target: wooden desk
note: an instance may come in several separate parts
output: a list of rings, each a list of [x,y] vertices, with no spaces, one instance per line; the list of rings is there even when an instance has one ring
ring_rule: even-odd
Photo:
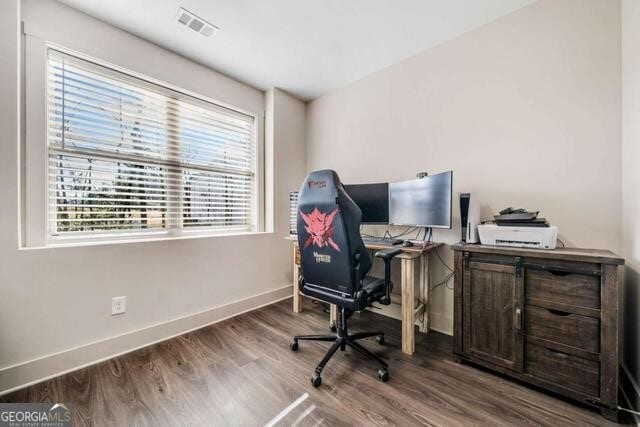
[[[393,246],[403,250],[403,253],[396,256],[401,262],[401,296],[392,294],[392,304],[388,306],[382,306],[374,312],[399,319],[402,323],[402,352],[410,355],[415,352],[415,322],[419,321],[419,330],[426,333],[429,329],[429,288],[430,284],[429,263],[429,255],[442,244],[438,243],[430,243],[425,248]],[[300,261],[297,240],[293,237],[286,237],[294,242],[292,250],[293,278],[293,311],[297,313],[302,311],[302,295],[299,290],[298,283],[300,272],[299,267]],[[366,248],[372,251],[389,248],[389,245],[367,243]],[[335,305],[330,305],[330,322],[337,322],[337,310]],[[416,287],[419,292],[416,298]]]

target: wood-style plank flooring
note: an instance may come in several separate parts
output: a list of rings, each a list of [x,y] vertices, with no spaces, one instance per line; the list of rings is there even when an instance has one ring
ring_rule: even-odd
[[[484,425],[543,425],[547,426],[586,425],[611,425],[596,412],[472,366],[455,364],[451,356],[451,338],[438,333],[418,334],[415,356],[406,356],[400,352],[400,322],[368,311],[350,318],[350,331],[381,329],[387,333],[385,346],[379,346],[374,339],[360,341],[367,347],[378,352],[390,363],[390,382],[381,384],[375,376],[378,366],[350,350],[337,353],[324,370],[322,387],[315,389],[310,385],[310,376],[329,344],[301,341],[298,353],[291,352],[288,345],[293,334],[327,333],[327,316],[318,305],[306,301],[302,314],[292,314],[290,299],[214,325],[42,383],[5,396],[0,400],[14,402],[69,402],[73,408],[76,425],[124,426],[129,425],[220,425],[261,426],[277,419],[276,425],[432,425],[455,426]]]

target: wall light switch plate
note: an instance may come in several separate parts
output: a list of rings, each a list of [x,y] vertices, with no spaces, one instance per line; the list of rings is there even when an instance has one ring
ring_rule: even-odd
[[[113,297],[112,300],[112,307],[111,314],[113,315],[124,314],[126,309],[126,296],[120,296],[118,297]]]

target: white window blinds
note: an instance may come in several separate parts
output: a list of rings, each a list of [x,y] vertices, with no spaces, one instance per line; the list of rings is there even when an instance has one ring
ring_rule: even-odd
[[[50,238],[117,233],[164,232],[189,228],[193,229],[250,231],[256,228],[257,204],[255,119],[251,116],[179,93],[132,76],[50,49],[48,59],[48,97],[49,201],[48,226]]]

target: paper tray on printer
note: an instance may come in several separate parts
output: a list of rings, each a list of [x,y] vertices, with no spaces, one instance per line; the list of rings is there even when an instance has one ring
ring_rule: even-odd
[[[545,218],[538,218],[530,220],[496,220],[494,221],[497,225],[502,226],[510,226],[515,227],[513,226],[532,227],[547,227],[550,225]]]
[[[512,213],[506,214],[494,215],[494,219],[497,221],[528,221],[536,219],[539,212],[535,211],[536,212],[522,212]]]

